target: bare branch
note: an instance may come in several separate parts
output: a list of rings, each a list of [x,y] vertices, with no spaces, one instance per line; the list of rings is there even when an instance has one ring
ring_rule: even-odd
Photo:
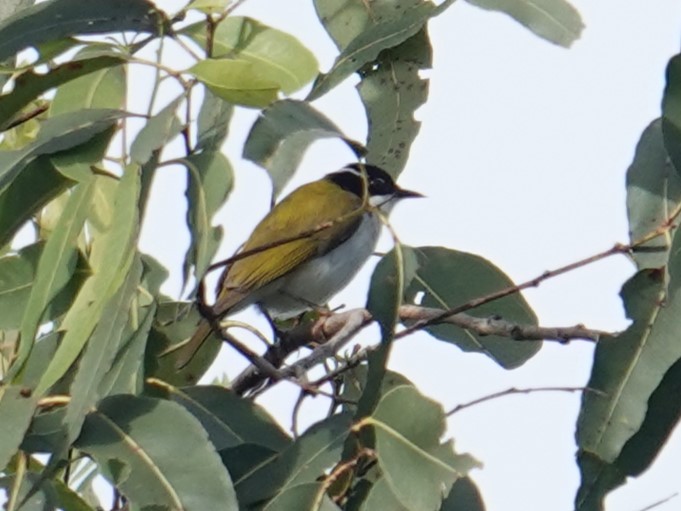
[[[517,394],[528,394],[538,392],[567,392],[571,393],[576,392],[592,392],[605,395],[602,391],[587,387],[546,387],[524,388],[518,388],[512,387],[502,391],[496,392],[456,406],[445,414],[451,416],[460,411],[478,404],[506,396]]]

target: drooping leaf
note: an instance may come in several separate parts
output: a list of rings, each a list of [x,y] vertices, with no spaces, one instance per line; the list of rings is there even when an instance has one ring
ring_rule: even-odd
[[[584,25],[578,12],[571,4],[564,0],[466,0],[471,4],[483,9],[505,13],[530,30],[536,35],[548,41],[563,47],[570,47],[581,35]]]
[[[87,412],[94,407],[98,400],[102,397],[100,393],[102,381],[111,368],[124,336],[131,311],[131,303],[140,281],[142,270],[142,265],[138,256],[133,263],[124,283],[108,301],[105,305],[106,312],[95,328],[85,348],[70,388],[70,394],[71,398],[68,404],[65,419],[68,428],[67,445],[72,443],[79,433]]]
[[[239,509],[230,477],[198,421],[182,407],[169,401],[126,395],[119,395],[104,399],[86,419],[75,447],[92,456],[107,479],[118,488],[135,509],[155,508],[180,509],[190,511],[204,511],[210,509],[235,511]]]
[[[0,191],[1,193],[26,166],[40,156],[57,153],[83,144],[91,139],[96,135],[112,127],[126,113],[116,110],[100,109],[71,112],[49,119],[42,124],[39,135],[33,143],[19,150],[0,152]]]
[[[587,385],[601,393],[588,392],[583,395],[576,437],[582,459],[592,458],[608,464],[615,462],[623,451],[624,446],[640,430],[645,419],[649,401],[665,375],[681,356],[681,347],[677,341],[678,322],[681,315],[681,259],[679,249],[679,239],[674,239],[669,267],[669,284],[665,287],[665,273],[663,269],[641,270],[624,285],[621,293],[627,315],[634,322],[627,330],[613,338],[604,338],[597,345],[590,379]],[[583,475],[582,486],[587,488],[594,482],[586,479],[588,470],[582,465]]]
[[[627,172],[627,203],[630,237],[631,243],[636,242],[662,226],[681,202],[681,177],[671,163],[664,144],[663,121],[658,119],[650,124],[643,133],[637,147],[634,159]],[[650,268],[659,268],[668,264],[670,245],[678,230],[673,226],[665,236],[659,236],[647,242],[634,252],[633,257],[639,269]]]
[[[222,226],[213,226],[212,220],[217,211],[222,207],[233,187],[233,174],[230,162],[221,151],[205,151],[200,153],[190,155],[184,160],[188,171],[187,200],[188,204],[187,213],[187,223],[191,237],[183,268],[185,283],[189,277],[190,272],[193,267],[195,280],[198,284],[204,276],[222,240]]]
[[[312,426],[300,437],[270,461],[234,481],[240,504],[246,506],[272,498],[300,485],[314,482],[327,469],[337,463],[348,435],[351,421],[349,414],[339,414],[326,419]]]
[[[430,17],[436,14],[436,6],[431,2],[425,2],[410,0],[405,0],[379,9],[382,15],[378,19],[374,18],[369,22],[366,18],[371,15],[365,9],[344,13],[351,18],[359,18],[350,27],[356,29],[361,26],[361,31],[345,45],[341,47],[341,52],[330,71],[318,77],[307,99],[312,100],[319,98],[362,67],[376,60],[381,51],[397,46],[414,35],[422,29]],[[322,7],[321,2],[317,2],[318,13]],[[392,7],[390,14],[385,11]]]
[[[215,95],[206,89],[204,93],[204,98],[198,115],[197,124],[197,138],[196,149],[200,151],[219,151],[227,135],[234,108],[232,104]]]
[[[316,482],[309,482],[286,488],[280,493],[274,496],[264,509],[268,511],[287,511],[295,509],[301,511],[341,511],[341,508],[334,504],[326,493],[326,489],[322,483]]]
[[[81,231],[90,206],[93,181],[82,183],[75,187],[52,234],[48,239],[40,257],[29,297],[25,305],[21,325],[21,335],[19,349],[10,373],[12,377],[16,376],[22,368],[30,353],[46,307],[63,287],[70,281],[75,269],[78,255],[77,239]]]
[[[21,10],[31,6],[34,2],[34,0],[6,0],[0,3],[0,23],[6,19],[16,14]],[[0,59],[0,66],[4,66],[10,68],[14,67],[16,61],[16,57],[9,57],[5,59]],[[4,87],[5,83],[9,80],[10,76],[2,73],[0,73],[0,90]]]
[[[132,160],[142,165],[148,162],[152,157],[153,153],[161,148],[179,134],[182,129],[182,124],[177,116],[176,111],[185,96],[181,96],[172,101],[157,114],[152,117],[141,130],[133,142],[131,148],[130,153]]]
[[[188,8],[200,11],[206,14],[217,14],[223,12],[229,4],[231,0],[192,0],[188,6]]]
[[[45,242],[39,242],[23,248],[14,254],[0,258],[0,329],[9,331],[15,329],[20,329],[22,316],[29,298],[35,277],[35,273]],[[66,286],[51,300],[42,317],[43,321],[51,321],[57,319],[67,311],[84,281],[90,273],[83,255],[79,254],[73,276]]]
[[[234,59],[223,58],[202,60],[186,71],[191,74],[207,87],[212,93],[229,102],[248,107],[265,108],[277,99],[280,84],[268,72],[252,62],[242,59]]]
[[[428,94],[428,80],[420,77],[420,70],[431,68],[432,52],[425,27],[396,47],[384,50],[379,53],[375,61],[360,70],[361,80],[357,87],[366,111],[369,126],[366,161],[390,172],[394,178],[398,176],[406,164],[411,146],[419,131],[420,123],[414,117],[414,113],[426,101]]]
[[[138,202],[140,190],[139,166],[131,165],[126,169],[122,178],[117,184],[113,198],[113,214],[104,231],[94,236],[89,261],[93,274],[84,284],[75,301],[60,327],[64,332],[62,342],[55,356],[40,382],[36,391],[40,393],[44,392],[64,374],[79,354],[104,312],[104,305],[116,292],[122,284],[132,263],[138,228]]]
[[[237,16],[228,16],[219,24],[214,32],[212,54],[213,58],[228,58],[244,60],[251,63],[266,77],[274,82],[287,95],[300,89],[312,80],[318,72],[318,65],[314,54],[298,41],[294,36],[268,26],[253,18]],[[205,23],[201,22],[185,28],[182,32],[188,35],[205,48],[206,42],[206,32]]]
[[[441,247],[421,247],[416,249],[419,266],[416,276],[407,290],[407,301],[414,304],[447,310],[492,293],[513,286],[513,282],[498,268],[480,256]],[[518,342],[508,338],[490,335],[482,336],[455,326],[442,324],[428,327],[427,331],[436,338],[455,344],[463,350],[484,353],[505,368],[515,368],[527,361],[541,348],[541,341],[526,341]],[[506,320],[521,324],[537,325],[537,318],[528,304],[518,292],[487,304],[472,309],[466,312],[478,317],[499,316]]]
[[[665,147],[677,172],[681,173],[681,55],[677,55],[669,60],[666,72],[666,85],[662,102],[662,129]]]
[[[261,446],[277,453],[289,445],[291,441],[289,437],[266,411],[254,402],[236,395],[226,388],[217,386],[196,386],[181,388],[164,385],[160,388],[166,398],[174,401],[183,406],[201,422],[215,448],[219,451],[245,444]]]
[[[47,157],[39,157],[25,168],[6,189],[0,192],[0,248],[4,246],[11,241],[15,234],[36,212],[52,199],[74,184],[55,169]]]
[[[19,386],[2,385],[0,391],[0,471],[4,469],[19,447],[30,422],[37,404],[37,396],[31,394],[30,390]]]
[[[440,439],[445,429],[445,416],[441,405],[424,397],[411,385],[397,387],[384,394],[372,415],[363,420],[361,424],[373,426],[376,440],[375,449],[381,471],[391,491],[404,508],[410,510],[438,510],[441,506],[443,495],[447,493],[456,479],[463,476],[478,464],[474,459],[466,455],[458,455],[454,453],[451,442],[440,443]]]
[[[589,511],[602,510],[605,497],[611,491],[626,482],[627,477],[637,477],[650,466],[665,444],[681,419],[681,402],[678,398],[681,392],[681,358],[667,372],[649,399],[645,419],[640,428],[626,443],[617,459],[612,463],[608,463],[586,452],[580,453],[579,460],[583,483],[576,498],[576,511]]]
[[[129,31],[159,33],[166,21],[161,11],[157,10],[152,2],[145,0],[101,0],[94,2],[87,0],[51,0],[21,10],[0,23],[0,61],[5,59],[30,46],[37,46],[42,43],[74,35],[97,34],[118,31]]]
[[[141,392],[144,378],[143,368],[140,364],[140,360],[143,360],[144,353],[152,324],[157,308],[153,301],[150,305],[138,311],[139,324],[131,334],[128,330],[128,337],[122,344],[115,356],[113,364],[102,379],[99,385],[99,394],[103,396],[127,393],[137,394]]]
[[[243,151],[243,157],[254,162],[267,170],[273,183],[275,198],[279,194],[292,176],[310,144],[319,138],[339,138],[352,147],[354,143],[345,137],[339,129],[327,118],[306,102],[291,100],[283,100],[275,103],[261,113],[249,132]]]
[[[168,302],[160,303],[156,319],[150,334],[144,362],[146,377],[154,377],[176,386],[184,386],[196,384],[201,377],[208,369],[216,358],[222,343],[220,338],[215,335],[204,344],[187,365],[178,370],[176,366],[178,351],[172,351],[167,354],[162,354],[172,346],[187,340],[195,331],[198,324],[202,317],[194,305],[188,302]]]
[[[19,112],[32,101],[48,90],[84,76],[97,71],[114,67],[124,62],[123,57],[109,56],[95,56],[65,63],[54,67],[46,73],[36,73],[32,71],[26,71],[15,79],[15,86],[12,91],[0,97],[0,131],[4,130]],[[120,109],[120,105],[113,107]]]

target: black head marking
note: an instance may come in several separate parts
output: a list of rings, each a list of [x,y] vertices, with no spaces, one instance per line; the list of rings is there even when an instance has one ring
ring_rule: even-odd
[[[342,188],[355,194],[361,198],[364,190],[364,184],[362,172],[365,171],[368,181],[368,191],[370,196],[394,195],[399,189],[396,185],[392,177],[384,170],[374,165],[354,163],[346,166],[339,171],[327,175],[326,178],[332,181]]]

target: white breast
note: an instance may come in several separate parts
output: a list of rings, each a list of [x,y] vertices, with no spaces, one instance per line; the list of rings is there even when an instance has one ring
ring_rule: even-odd
[[[302,265],[297,269],[273,283],[274,284],[258,301],[268,312],[271,316],[283,319],[293,317],[315,306],[323,306],[350,282],[375,249],[381,228],[381,222],[377,215],[366,213],[363,218],[356,232],[346,241],[322,257],[316,258]]]

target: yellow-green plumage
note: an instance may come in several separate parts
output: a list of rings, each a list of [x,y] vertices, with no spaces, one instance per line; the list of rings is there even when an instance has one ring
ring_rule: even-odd
[[[227,267],[221,278],[218,294],[213,310],[217,316],[223,316],[246,307],[257,300],[257,291],[288,274],[306,262],[332,250],[352,235],[359,225],[365,212],[362,198],[353,193],[342,189],[332,182],[323,179],[301,186],[274,207],[256,227],[244,245],[241,251],[249,251],[306,233],[326,224],[330,226],[303,238],[272,247],[239,260]],[[191,359],[212,332],[209,322],[203,319],[193,336],[179,351],[176,365],[181,368]]]

